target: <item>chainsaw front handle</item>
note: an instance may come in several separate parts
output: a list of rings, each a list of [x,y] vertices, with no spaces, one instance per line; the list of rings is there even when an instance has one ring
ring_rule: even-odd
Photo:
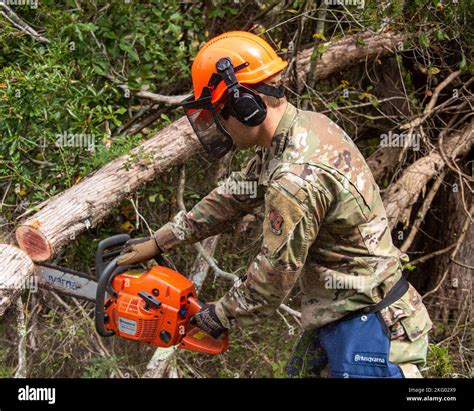
[[[131,238],[129,234],[119,234],[107,238],[99,242],[96,253],[95,261],[95,265],[96,275],[97,281],[100,281],[101,275],[103,271],[104,267],[104,260],[103,262],[104,255],[104,251],[109,248],[118,245],[126,243]]]
[[[105,329],[105,313],[104,308],[105,298],[107,291],[111,296],[116,294],[111,285],[113,278],[121,273],[130,269],[131,265],[117,266],[117,257],[115,257],[106,267],[101,274],[100,277],[97,288],[95,306],[95,323],[97,332],[104,337],[109,337],[114,335],[114,331]]]

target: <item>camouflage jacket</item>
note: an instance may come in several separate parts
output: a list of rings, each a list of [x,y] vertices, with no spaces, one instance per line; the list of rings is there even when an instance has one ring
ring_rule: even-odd
[[[187,213],[180,212],[156,233],[157,242],[165,252],[180,244],[195,242],[220,232],[229,224],[264,204],[263,240],[261,250],[246,272],[216,304],[216,311],[227,328],[235,324],[246,325],[273,314],[298,281],[302,294],[302,324],[305,329],[321,327],[353,311],[380,301],[387,292],[401,277],[402,261],[408,259],[392,243],[390,230],[378,187],[361,153],[344,131],[326,116],[313,112],[299,110],[289,103],[273,137],[271,149],[258,148],[255,156],[243,171],[233,173],[226,183],[216,188]],[[408,293],[399,301],[382,312],[389,326],[404,330],[414,339],[430,330],[431,322],[416,290],[411,285]],[[240,194],[235,188],[252,185],[256,187],[255,193]],[[399,320],[403,318],[405,325],[401,326]]]

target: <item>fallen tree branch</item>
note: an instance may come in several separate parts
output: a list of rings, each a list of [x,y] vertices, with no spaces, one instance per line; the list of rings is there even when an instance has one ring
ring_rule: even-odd
[[[116,77],[111,74],[107,74],[104,76],[115,84],[121,89],[125,92],[128,92],[136,97],[141,98],[152,101],[156,103],[161,103],[172,106],[179,105],[184,99],[188,98],[192,94],[177,95],[171,96],[154,93],[143,89],[137,91],[131,90],[128,85],[120,82]]]
[[[393,228],[400,222],[407,224],[410,217],[411,210],[425,186],[436,174],[442,170],[445,165],[443,159],[438,150],[433,150],[430,154],[423,157],[416,161],[405,169],[401,177],[395,182],[389,186],[383,197],[383,201],[386,209],[390,227]],[[474,137],[473,133],[474,123],[472,119],[462,130],[453,132],[445,144],[443,148],[449,157],[455,154],[460,157],[466,155],[470,150],[474,143]]]
[[[400,127],[402,130],[415,128],[424,122],[432,113],[441,91],[455,79],[460,75],[461,71],[459,70],[452,73],[436,87],[429,102],[423,111],[423,115],[414,119],[408,123],[401,126]]]
[[[420,257],[414,260],[410,261],[410,265],[417,266],[415,265],[421,264],[429,260],[430,259],[446,253],[453,249],[456,245],[457,244],[452,244],[449,246],[444,248]]]
[[[300,319],[301,319],[301,313],[284,304],[281,304],[279,307],[279,308],[288,313],[294,317]]]
[[[26,355],[26,342],[27,332],[26,327],[24,307],[22,302],[21,297],[19,297],[16,304],[17,312],[17,322],[18,344],[18,364],[17,369],[15,373],[14,378],[27,378]]]
[[[146,99],[158,103],[162,103],[168,105],[179,105],[184,99],[188,98],[191,94],[180,95],[170,96],[159,94],[143,90],[133,93],[136,97]]]
[[[20,18],[9,6],[2,1],[0,1],[0,7],[2,15],[9,21],[13,24],[12,25],[24,33],[38,41],[44,43],[49,43],[50,41],[46,38],[41,35]]]

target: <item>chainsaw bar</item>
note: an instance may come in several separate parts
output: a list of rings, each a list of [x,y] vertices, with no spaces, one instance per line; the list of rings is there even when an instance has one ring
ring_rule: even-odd
[[[57,292],[64,295],[71,296],[94,302],[97,288],[97,283],[94,277],[87,273],[82,272],[48,263],[41,262],[35,264],[35,272],[39,279],[39,285],[44,288]]]

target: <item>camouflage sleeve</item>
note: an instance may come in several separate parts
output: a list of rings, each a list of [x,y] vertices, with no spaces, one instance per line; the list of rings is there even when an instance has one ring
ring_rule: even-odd
[[[308,251],[315,239],[330,203],[330,197],[324,192],[295,174],[286,173],[282,178],[272,181],[265,195],[265,218],[263,224],[263,241],[261,250],[246,272],[216,304],[216,312],[224,325],[230,329],[234,324],[244,326],[257,322],[262,318],[272,315],[292,289],[298,278],[307,256]]]
[[[201,240],[224,231],[230,224],[263,203],[264,194],[262,188],[258,186],[258,175],[261,156],[257,154],[247,165],[244,170],[232,173],[226,181],[214,189],[188,212],[181,211],[169,222],[155,232],[155,238],[160,248],[166,252],[181,244],[190,244]]]

